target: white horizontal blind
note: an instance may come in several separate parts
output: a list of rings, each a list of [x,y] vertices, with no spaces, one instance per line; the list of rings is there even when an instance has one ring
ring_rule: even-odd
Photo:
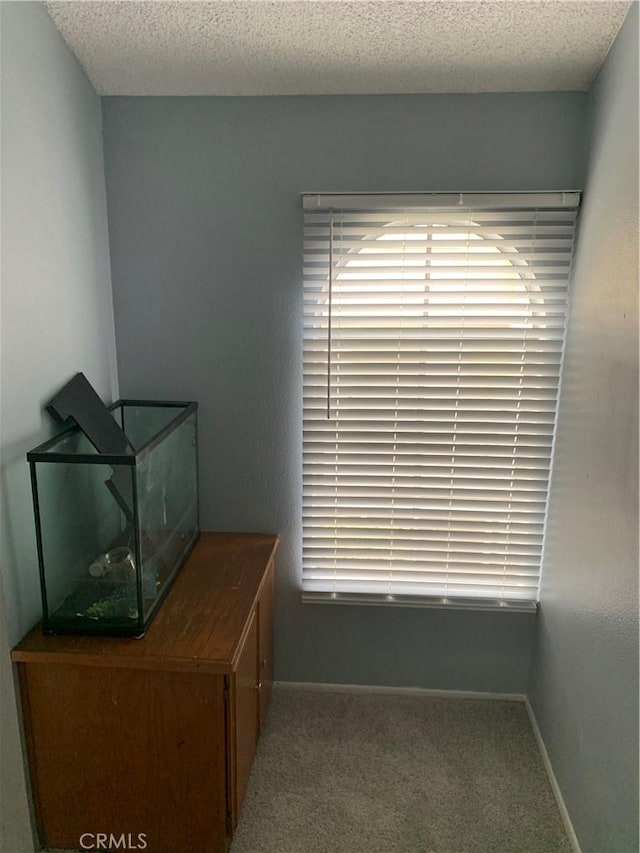
[[[520,193],[517,207],[496,197],[492,205],[443,207],[372,205],[349,198],[348,209],[320,210],[316,197],[305,197],[305,216],[304,283],[303,592],[345,600],[363,598],[372,602],[481,604],[497,606],[533,606],[537,596],[578,195],[563,206],[527,207]]]

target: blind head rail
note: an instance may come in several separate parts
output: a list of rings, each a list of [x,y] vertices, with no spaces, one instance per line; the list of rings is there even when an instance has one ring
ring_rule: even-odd
[[[369,210],[395,208],[446,208],[467,207],[483,209],[531,207],[550,208],[575,208],[579,206],[581,195],[579,191],[566,191],[540,192],[475,193],[465,192],[443,193],[366,194],[332,194],[312,193],[302,194],[303,210]]]

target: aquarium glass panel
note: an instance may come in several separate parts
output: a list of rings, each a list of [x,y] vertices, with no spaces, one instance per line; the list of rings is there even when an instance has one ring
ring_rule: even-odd
[[[99,454],[95,447],[83,433],[76,430],[61,433],[54,445],[50,448],[50,452],[60,454]]]
[[[135,469],[144,613],[146,619],[166,585],[180,566],[197,538],[198,530],[197,450],[196,416],[194,412],[158,444],[142,456]]]
[[[140,449],[150,441],[181,413],[182,409],[177,406],[156,406],[127,404],[122,407],[123,428],[128,440],[136,451]]]
[[[108,555],[128,552],[133,546],[132,486],[131,467],[64,462],[54,463],[36,463],[44,578],[45,576],[48,619],[49,624],[83,627],[90,630],[106,623],[132,629],[138,622],[136,595],[135,570],[132,565],[126,570],[109,563]],[[128,503],[129,515],[123,510]]]

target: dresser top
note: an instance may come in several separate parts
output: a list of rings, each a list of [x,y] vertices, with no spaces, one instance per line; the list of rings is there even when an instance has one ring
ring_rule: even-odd
[[[227,673],[232,671],[249,626],[249,618],[261,592],[267,569],[280,542],[276,534],[215,533],[205,532],[201,536],[144,636],[140,639],[70,635],[45,636],[39,624],[12,650],[12,659],[17,662],[67,663],[91,666]]]

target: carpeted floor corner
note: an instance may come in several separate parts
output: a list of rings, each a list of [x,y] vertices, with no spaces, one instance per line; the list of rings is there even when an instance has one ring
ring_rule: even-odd
[[[245,803],[230,853],[570,853],[571,849],[534,738],[524,705],[516,702],[435,698],[419,696],[313,692],[296,689],[275,689],[267,723],[261,737]]]

